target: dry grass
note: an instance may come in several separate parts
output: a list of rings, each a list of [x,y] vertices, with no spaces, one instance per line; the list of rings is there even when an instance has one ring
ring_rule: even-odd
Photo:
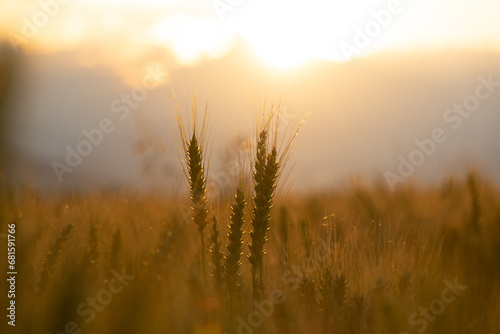
[[[258,328],[263,333],[398,333],[403,330],[413,334],[422,326],[412,326],[408,320],[410,315],[440,298],[445,279],[452,282],[456,279],[468,288],[426,327],[425,333],[498,333],[500,326],[496,316],[499,312],[500,193],[476,176],[481,229],[477,235],[469,232],[470,217],[476,210],[470,204],[470,181],[453,180],[436,189],[418,190],[410,187],[392,194],[378,189],[361,189],[378,213],[375,222],[360,199],[358,189],[339,194],[320,194],[316,196],[282,198],[281,204],[288,212],[280,224],[287,226],[287,262],[283,264],[283,243],[280,229],[271,229],[267,249],[264,278],[267,288],[263,301],[276,289],[282,290],[287,301],[277,306]],[[212,286],[203,283],[196,266],[199,243],[195,241],[199,230],[190,223],[179,222],[178,199],[152,197],[146,194],[106,193],[53,197],[31,191],[14,191],[10,198],[3,192],[1,203],[4,222],[16,221],[18,226],[18,324],[16,331],[20,333],[60,333],[68,321],[75,321],[85,332],[220,333],[230,327],[229,301],[216,295]],[[136,278],[118,294],[88,324],[76,311],[79,304],[97,295],[112,277],[111,269],[121,272],[122,268]],[[241,266],[240,305],[238,313],[231,316],[246,320],[254,310],[249,262],[243,261]],[[69,238],[48,266],[47,254],[64,238]],[[80,270],[90,255],[93,260],[92,269]],[[44,277],[48,277],[44,289],[37,293],[37,284]],[[75,222],[71,233],[62,233],[69,228],[69,222]],[[2,223],[2,233],[6,232],[6,223]],[[1,258],[2,269],[6,260]],[[224,228],[219,238],[227,232]]]
[[[383,188],[356,187],[341,193],[324,193],[307,196],[274,196],[285,164],[289,160],[297,130],[286,140],[279,140],[276,113],[257,125],[252,174],[253,192],[246,195],[244,186],[250,180],[239,179],[233,202],[215,206],[206,195],[206,150],[207,120],[197,129],[196,103],[194,98],[192,120],[185,128],[177,106],[180,155],[192,207],[187,216],[181,209],[183,199],[151,194],[103,191],[86,194],[45,195],[28,187],[1,190],[1,233],[5,233],[8,222],[17,222],[17,333],[61,333],[71,324],[74,332],[97,333],[324,333],[498,333],[500,308],[500,191],[476,174],[470,174],[466,180],[449,179],[440,187],[423,190],[409,185],[391,194]],[[209,216],[213,217],[209,241],[211,258],[205,259],[205,230]],[[454,282],[467,288],[453,291],[448,286]],[[252,198],[251,212],[245,212],[246,198]],[[274,203],[280,207],[279,213],[272,211]],[[6,256],[0,262],[2,268],[6,268]],[[3,333],[7,325],[5,320],[0,327]]]

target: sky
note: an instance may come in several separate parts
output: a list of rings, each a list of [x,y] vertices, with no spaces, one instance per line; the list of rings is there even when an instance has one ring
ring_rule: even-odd
[[[113,41],[119,40],[123,57],[138,57],[139,49],[154,45],[172,50],[179,61],[186,64],[191,64],[205,57],[218,57],[227,52],[238,37],[244,38],[258,58],[273,66],[282,67],[295,66],[314,59],[341,61],[382,51],[430,48],[435,49],[457,46],[476,48],[500,48],[500,24],[498,18],[500,3],[494,0],[397,0],[333,1],[247,0],[119,1],[51,0],[28,1],[5,0],[0,5],[0,27],[10,39],[18,37],[23,41],[47,50],[65,49],[86,43],[101,43],[101,48],[106,49],[106,45],[116,51],[116,45]],[[368,38],[358,37],[360,31]]]
[[[175,127],[172,89],[176,92],[184,109],[184,92],[190,97],[195,82],[200,105],[210,95],[213,155],[212,172],[215,176],[224,169],[233,145],[244,140],[252,126],[252,115],[264,100],[281,100],[285,115],[309,115],[296,151],[295,184],[302,189],[344,184],[360,176],[387,183],[386,171],[397,173],[401,159],[408,159],[415,150],[416,141],[426,140],[438,127],[446,130],[447,138],[408,179],[439,180],[450,173],[476,166],[499,182],[500,160],[495,153],[498,136],[495,126],[499,121],[500,90],[481,104],[473,115],[465,117],[458,130],[451,128],[451,114],[445,119],[446,111],[475,93],[480,77],[500,81],[500,2],[459,0],[351,1],[264,1],[256,0],[192,1],[107,1],[61,0],[17,1],[3,0],[0,4],[0,33],[6,41],[0,51],[3,57],[13,50],[17,60],[8,101],[4,106],[6,127],[4,143],[12,157],[10,171],[18,181],[32,174],[31,181],[62,188],[84,184],[137,184],[143,182],[144,176],[163,175],[169,187],[183,186],[171,133]],[[94,129],[105,118],[111,119],[115,128],[89,156],[60,182],[52,167],[54,162],[64,162],[68,146],[75,148],[84,137],[81,131]],[[137,106],[126,108],[121,97],[132,94],[151,78],[151,71],[155,71],[154,84]]]

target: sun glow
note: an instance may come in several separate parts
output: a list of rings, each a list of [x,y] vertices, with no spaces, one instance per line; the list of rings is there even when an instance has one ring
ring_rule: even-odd
[[[270,39],[257,39],[255,40],[250,40],[249,42],[254,52],[258,58],[270,66],[279,68],[286,69],[302,65],[311,59],[311,56],[304,47],[284,39],[277,41]]]
[[[459,15],[452,17],[446,14],[449,8],[448,0],[437,1],[423,0],[417,2],[401,1],[397,13],[386,19],[380,19],[382,10],[387,12],[393,0],[366,0],[354,2],[315,0],[304,1],[288,0],[216,1],[225,4],[226,11],[221,17],[213,5],[214,1],[202,2],[195,0],[148,0],[144,1],[132,0],[122,3],[116,0],[73,0],[69,6],[54,7],[52,15],[45,13],[39,1],[30,1],[21,6],[14,0],[4,0],[0,6],[0,34],[11,40],[14,35],[28,46],[43,45],[46,50],[76,48],[89,42],[97,42],[102,50],[108,48],[113,57],[119,41],[120,52],[128,48],[134,52],[147,54],[150,46],[165,48],[175,55],[180,64],[192,65],[205,58],[223,57],[240,37],[245,41],[258,59],[273,67],[283,69],[294,68],[317,59],[341,62],[357,57],[367,56],[377,52],[431,47],[468,46],[480,47],[487,45],[491,48],[500,49],[500,26],[490,24],[495,18],[485,18],[485,13],[494,13],[500,11],[500,2],[491,0],[478,3],[471,0],[457,0],[452,7]],[[356,52],[347,54],[340,46],[346,43],[357,46]],[[368,40],[364,46],[355,45],[357,40]],[[359,31],[372,36],[358,38]],[[24,38],[28,31],[30,36]]]
[[[196,62],[202,56],[216,57],[225,53],[229,47],[232,37],[228,32],[213,24],[207,19],[194,18],[186,15],[174,15],[161,20],[152,28],[150,38],[154,44],[166,46],[172,50],[179,60],[183,63],[188,64]]]
[[[245,4],[242,8],[235,12],[231,22],[233,30],[247,41],[259,59],[274,67],[283,68],[292,68],[316,59],[322,59],[334,61],[345,61],[338,49],[339,40],[345,35],[345,27],[351,27],[353,19],[359,19],[360,11],[355,5],[344,3],[337,3],[312,0],[305,5],[301,2],[280,0],[271,2],[255,1]]]

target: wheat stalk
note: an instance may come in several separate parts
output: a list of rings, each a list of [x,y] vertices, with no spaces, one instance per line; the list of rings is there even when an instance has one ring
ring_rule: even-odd
[[[205,260],[206,248],[205,243],[204,230],[208,222],[208,201],[206,193],[206,172],[203,155],[205,150],[206,136],[208,121],[208,115],[207,111],[208,105],[208,98],[202,125],[197,131],[197,117],[196,94],[193,98],[192,121],[192,130],[188,121],[187,130],[184,125],[176,97],[174,92],[174,98],[176,106],[176,118],[180,136],[180,144],[175,147],[181,146],[183,154],[179,154],[179,150],[177,151],[180,158],[182,168],[187,180],[191,202],[192,214],[191,219],[198,227],[201,243],[200,260],[203,276],[206,277]],[[190,140],[186,135],[190,134]]]
[[[272,149],[271,153],[267,154],[267,130],[262,130],[259,137],[256,156],[254,177],[254,205],[252,215],[252,221],[253,231],[250,233],[251,239],[249,260],[252,265],[252,279],[254,298],[260,297],[264,291],[263,272],[263,258],[265,254],[264,245],[267,240],[266,233],[269,229],[270,216],[279,168],[279,164],[277,160],[277,151],[275,145]]]
[[[280,124],[280,114],[281,106],[279,102],[277,106],[273,103],[268,114],[266,115],[264,103],[264,115],[257,114],[257,142],[253,176],[253,181],[254,191],[252,216],[251,221],[253,229],[250,233],[251,238],[250,251],[248,258],[252,266],[252,279],[253,295],[255,299],[261,298],[264,292],[263,267],[263,258],[266,253],[264,246],[267,241],[266,234],[270,227],[271,214],[271,210],[273,206],[276,189],[283,169],[289,160],[294,148],[294,143],[300,129],[305,119],[300,123],[296,123],[290,132],[290,123],[282,136],[279,132]]]
[[[244,193],[240,186],[238,187],[236,192],[234,204],[231,205],[230,222],[228,235],[227,254],[225,258],[225,276],[226,286],[229,294],[230,306],[231,311],[237,307],[238,301],[241,291],[241,285],[242,281],[241,274],[239,271],[241,264],[241,257],[243,253],[242,249],[243,239],[243,228],[246,202]]]
[[[89,228],[88,241],[88,246],[84,259],[84,264],[89,265],[89,266],[95,264],[99,255],[97,229],[95,223],[91,223]]]
[[[39,273],[38,290],[41,291],[45,288],[52,269],[63,244],[68,240],[71,232],[75,226],[73,223],[70,223],[64,227],[52,243],[43,261],[42,262],[42,266]]]
[[[220,294],[222,293],[223,279],[224,269],[222,259],[223,261],[223,255],[221,251],[221,244],[219,240],[219,231],[217,225],[217,218],[213,215],[212,224],[212,234],[210,238],[212,263],[214,268],[213,276],[214,282],[214,289]]]
[[[279,223],[279,230],[278,230],[282,247],[281,254],[281,262],[283,267],[285,268],[288,266],[289,260],[289,212],[285,206],[281,206],[280,209],[278,221]]]

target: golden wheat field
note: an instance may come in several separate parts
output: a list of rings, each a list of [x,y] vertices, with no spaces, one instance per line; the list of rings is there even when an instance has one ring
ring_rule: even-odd
[[[16,333],[408,333],[497,333],[500,329],[499,269],[500,237],[500,197],[497,189],[489,187],[486,181],[472,174],[469,180],[451,179],[432,189],[421,189],[411,186],[393,193],[379,189],[367,189],[360,186],[346,191],[279,198],[272,212],[263,262],[263,290],[255,299],[252,287],[252,269],[248,259],[251,224],[251,208],[246,208],[243,217],[240,280],[237,286],[226,279],[231,203],[213,205],[209,213],[217,217],[218,239],[213,237],[212,223],[208,224],[204,234],[207,250],[204,263],[200,263],[200,238],[197,226],[179,210],[188,199],[115,191],[96,191],[89,194],[68,193],[60,196],[49,196],[29,187],[4,191],[1,198],[1,232],[6,233],[11,223],[15,224],[17,276],[16,289]],[[2,269],[7,267],[7,257],[1,257]]]
[[[498,153],[500,114],[500,2],[496,0],[205,0],[0,0],[0,334],[500,334],[500,157]]]

